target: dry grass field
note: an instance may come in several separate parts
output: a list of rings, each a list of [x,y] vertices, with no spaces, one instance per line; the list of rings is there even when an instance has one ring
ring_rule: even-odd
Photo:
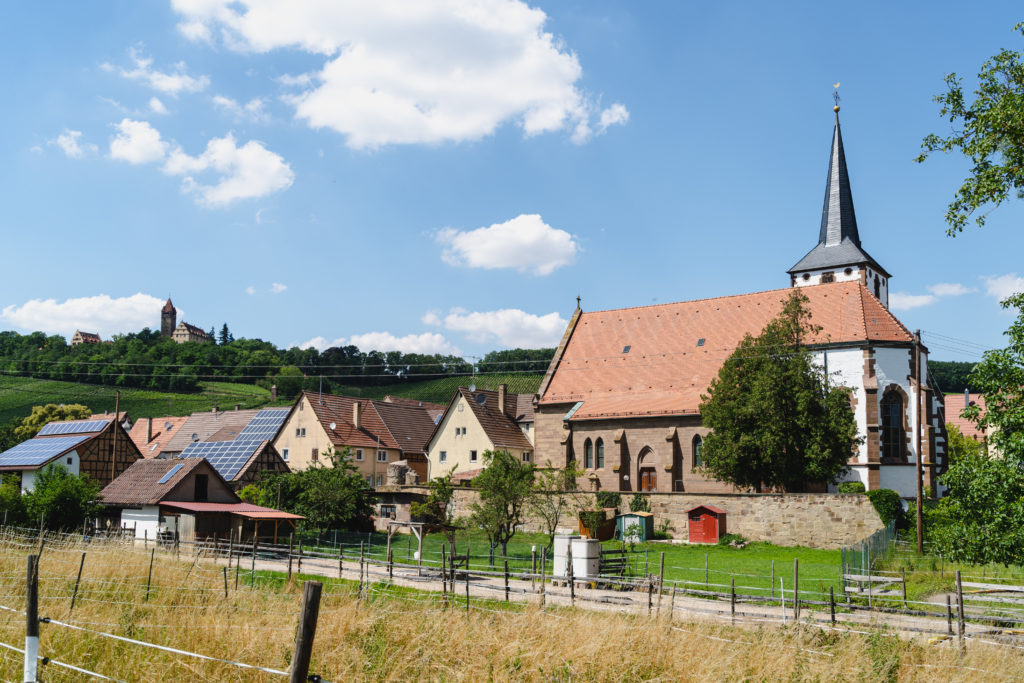
[[[540,610],[535,606],[506,608],[499,603],[480,602],[467,614],[463,608],[445,610],[438,595],[376,586],[368,600],[358,601],[354,583],[326,580],[310,671],[329,681],[552,681],[731,681],[735,680],[906,681],[1018,680],[1024,676],[1024,649],[970,642],[962,655],[954,645],[907,641],[885,633],[862,634],[825,631],[813,627],[749,628],[643,617],[569,609]],[[111,543],[86,545],[47,541],[39,569],[39,616],[53,621],[41,624],[41,655],[124,681],[283,681],[284,676],[117,640],[101,632],[220,659],[284,671],[288,668],[299,611],[301,582],[263,574],[252,588],[243,574],[236,590],[235,574],[204,560],[156,554],[148,597],[149,552]],[[0,642],[18,648],[23,645],[26,559],[39,545],[28,539],[0,538],[0,605],[15,611],[0,610]],[[21,680],[21,653],[0,647],[0,679]],[[50,663],[40,667],[45,681],[89,680],[90,676]],[[73,612],[71,602],[83,550],[87,555]]]

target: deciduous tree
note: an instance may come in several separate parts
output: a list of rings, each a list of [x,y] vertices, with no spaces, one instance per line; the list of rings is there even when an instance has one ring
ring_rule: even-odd
[[[503,555],[507,555],[507,544],[523,523],[523,515],[528,500],[533,492],[534,466],[513,456],[507,451],[484,451],[483,460],[485,468],[474,480],[474,487],[478,490],[480,500],[472,506],[472,522],[485,533],[493,545],[501,545]]]
[[[585,506],[584,497],[575,484],[577,479],[584,474],[583,470],[576,467],[573,460],[565,469],[553,468],[549,460],[544,468],[536,469],[533,489],[528,502],[528,509],[540,518],[548,537],[547,548],[552,549],[555,532],[564,517],[574,515]]]
[[[1024,53],[1003,49],[981,66],[973,102],[968,101],[961,78],[955,73],[946,75],[947,92],[934,98],[940,105],[940,115],[952,124],[953,131],[946,136],[932,134],[925,137],[922,144],[923,152],[915,161],[922,162],[933,152],[959,152],[970,160],[972,168],[947,209],[947,235],[956,236],[981,207],[991,205],[992,210],[1011,197],[1024,198]],[[975,216],[975,223],[980,227],[984,225],[988,211]],[[1013,28],[1024,37],[1024,22]]]
[[[48,422],[65,420],[84,419],[92,415],[91,410],[86,406],[78,404],[47,404],[42,406],[34,406],[29,416],[22,418],[20,424],[15,427],[14,432],[16,438],[20,441],[33,438]]]
[[[717,479],[757,491],[767,488],[797,492],[812,482],[834,483],[844,470],[858,439],[848,388],[830,385],[822,369],[814,364],[810,352],[801,342],[818,329],[812,325],[809,311],[804,307],[807,297],[794,290],[779,316],[770,322],[757,338],[748,334],[723,365],[702,401],[700,411],[704,424],[713,430],[704,440],[702,456],[706,472]]]

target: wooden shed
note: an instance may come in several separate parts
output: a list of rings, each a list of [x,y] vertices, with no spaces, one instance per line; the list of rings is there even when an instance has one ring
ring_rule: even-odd
[[[700,505],[688,510],[688,539],[690,543],[717,543],[721,537],[727,533],[726,526],[726,511],[711,505]]]

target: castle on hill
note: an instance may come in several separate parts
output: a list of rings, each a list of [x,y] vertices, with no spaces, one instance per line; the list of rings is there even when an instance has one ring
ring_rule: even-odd
[[[177,343],[195,342],[199,343],[214,342],[213,336],[200,328],[183,321],[177,324],[177,310],[169,297],[161,311],[161,336],[170,337]]]

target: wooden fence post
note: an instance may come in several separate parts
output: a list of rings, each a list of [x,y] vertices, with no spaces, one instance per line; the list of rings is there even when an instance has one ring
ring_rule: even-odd
[[[227,573],[228,569],[226,566],[222,567],[223,578],[224,596],[226,600],[228,597],[228,584]]]
[[[794,558],[794,572],[793,595],[793,615],[794,621],[798,621],[800,616],[799,597],[799,562],[798,558]]]
[[[26,589],[26,631],[24,653],[23,681],[27,683],[36,683],[37,675],[39,640],[38,593],[38,555],[28,555],[27,560]]]
[[[309,668],[317,623],[322,588],[322,584],[318,581],[306,581],[304,587],[301,611],[290,671],[289,683],[305,683],[308,679]]]
[[[657,614],[660,616],[660,612],[662,599],[664,574],[665,554],[663,550],[660,555],[660,566],[658,584]]]
[[[540,601],[542,610],[545,608],[546,592],[546,546],[542,548],[541,559],[541,573],[540,577],[541,581],[541,597]],[[467,583],[468,581],[468,574],[467,576]]]
[[[469,570],[468,547],[467,549],[467,566],[465,586],[466,606],[466,612],[468,617],[470,609],[470,577]]]
[[[504,561],[504,582],[505,598],[505,602],[508,603],[510,599],[509,572],[508,561],[506,558]]]
[[[148,601],[148,598],[150,593],[152,570],[155,553],[155,548],[151,552],[151,559],[149,565],[149,569],[148,573],[145,597],[144,601]]]
[[[537,558],[536,547],[534,544],[531,548],[531,591],[536,593],[536,584],[537,562]]]
[[[956,570],[956,585],[958,609],[958,639],[961,646],[963,648],[965,624],[963,596],[960,569]]]
[[[339,545],[338,570],[338,578],[341,579],[343,575],[343,547],[340,542]]]
[[[731,620],[732,623],[735,624],[736,611],[736,601],[735,582],[735,578],[731,576],[730,598]]]
[[[571,606],[575,606],[575,588],[574,571],[572,559],[571,540],[569,541],[567,552],[567,573],[570,586],[570,592]]]
[[[393,561],[392,550],[388,548],[387,554],[388,572],[388,576],[390,582],[393,578]]]
[[[904,609],[908,609],[907,592],[905,569],[906,568],[901,566],[902,593]]]
[[[300,538],[298,548],[298,552],[296,572],[298,574],[300,574],[302,570],[303,550],[303,546]]]
[[[357,596],[360,601],[363,597],[363,579],[364,557],[364,542],[360,540],[360,549],[359,572],[359,583]]]
[[[677,585],[673,584],[670,602],[669,617],[669,622],[671,623],[673,619],[674,610],[674,606],[676,595]]]
[[[233,531],[229,532],[229,536],[228,557],[227,567],[229,570],[232,564],[232,560],[234,553],[234,535]]]
[[[953,636],[952,616],[951,598],[947,593],[946,597],[947,617],[947,625],[948,635]]]
[[[287,576],[290,581],[292,577],[292,564],[293,556],[294,536],[294,532],[292,532],[289,537],[288,560],[288,565]]]
[[[255,565],[258,541],[255,530],[254,528],[254,533],[252,549],[251,564],[251,574],[250,587],[254,589],[255,581]]]
[[[80,566],[77,574],[76,581],[69,609],[69,617],[73,610],[79,589],[80,582],[83,571],[85,558],[87,553],[83,551],[81,555]]]
[[[835,605],[834,590],[834,586],[830,585],[829,590],[830,614],[831,620],[831,624],[834,626],[836,622],[835,615]]]
[[[447,591],[447,548],[443,543],[441,549],[441,556],[442,554],[441,563],[442,593],[443,601],[446,601]]]

